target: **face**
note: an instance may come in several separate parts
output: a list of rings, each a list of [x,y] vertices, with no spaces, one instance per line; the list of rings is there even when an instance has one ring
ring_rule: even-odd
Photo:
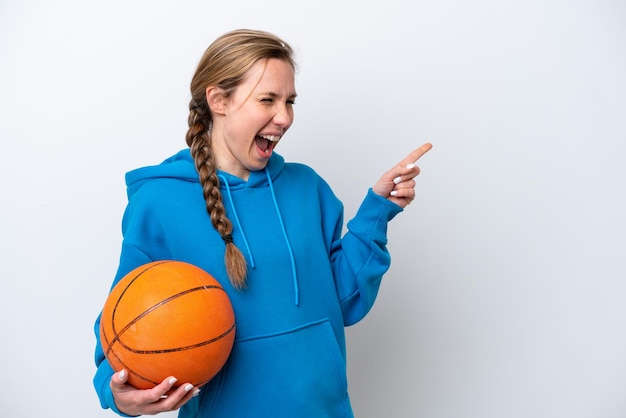
[[[266,165],[276,145],[291,125],[293,121],[293,105],[296,97],[294,75],[294,71],[290,64],[278,59],[259,60],[248,72],[243,81],[228,98],[221,97],[220,106],[212,106],[213,124],[211,135],[213,152],[218,168],[247,181],[250,171],[262,170]],[[211,103],[211,94],[220,92],[210,88],[206,90],[209,103]]]

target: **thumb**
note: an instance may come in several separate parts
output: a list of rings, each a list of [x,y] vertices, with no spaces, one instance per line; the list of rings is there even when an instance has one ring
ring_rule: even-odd
[[[125,385],[128,379],[128,375],[127,371],[124,369],[119,372],[114,374],[112,377],[111,381],[112,385],[118,385],[120,386]]]

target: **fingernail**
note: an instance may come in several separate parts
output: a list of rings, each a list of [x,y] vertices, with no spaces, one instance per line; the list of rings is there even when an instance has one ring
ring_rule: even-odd
[[[195,397],[199,395],[200,393],[200,389],[196,389],[193,393],[192,397]]]
[[[392,196],[396,196],[398,192],[395,190],[394,190],[390,192],[391,197]]]
[[[120,379],[124,379],[126,374],[126,370],[124,369],[120,371],[119,376]]]
[[[409,164],[406,166],[406,169],[411,169],[415,167],[415,164],[413,163]]]
[[[193,389],[194,386],[191,384],[186,384],[188,385],[185,385],[184,389],[187,393],[188,392]]]
[[[171,385],[175,384],[177,382],[177,378],[173,377],[169,379],[168,383]]]
[[[400,176],[397,177],[393,179],[394,184],[398,184],[402,181],[402,177]]]

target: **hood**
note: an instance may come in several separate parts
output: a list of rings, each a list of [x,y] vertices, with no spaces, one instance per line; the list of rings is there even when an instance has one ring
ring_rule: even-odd
[[[247,181],[223,171],[217,171],[224,203],[230,205],[233,215],[232,223],[234,227],[239,229],[243,242],[235,244],[241,249],[247,251],[249,268],[255,269],[253,253],[245,236],[245,232],[241,226],[235,205],[232,198],[232,191],[247,188],[267,188],[272,197],[276,214],[280,222],[283,237],[289,252],[294,286],[295,304],[299,306],[299,288],[294,255],[277,202],[272,182],[282,173],[285,164],[283,157],[273,152],[264,170],[251,171]],[[129,198],[144,184],[150,180],[167,178],[199,183],[199,176],[188,148],[180,151],[158,165],[139,168],[129,172],[126,175],[127,193]]]
[[[144,167],[133,170],[126,174],[127,193],[130,198],[144,183],[152,179],[169,178],[199,183],[198,173],[188,148],[180,151],[176,154],[157,165]],[[246,188],[266,187],[279,176],[284,167],[284,158],[278,154],[273,153],[265,169],[251,172],[248,181],[245,181],[240,178],[225,172],[218,170],[217,173],[220,179],[220,189],[224,190],[228,188],[235,190]]]

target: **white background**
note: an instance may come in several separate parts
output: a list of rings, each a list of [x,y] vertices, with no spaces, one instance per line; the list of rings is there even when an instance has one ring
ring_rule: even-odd
[[[430,140],[435,148],[421,160],[416,202],[391,223],[389,246],[394,260],[373,310],[365,320],[348,330],[350,390],[356,417],[499,418],[623,418],[626,414],[626,101],[626,4],[620,0],[502,0],[270,1],[77,1],[0,0],[0,239],[2,263],[0,298],[0,415],[4,417],[106,417],[113,413],[101,410],[90,380],[94,372],[92,324],[104,301],[118,263],[121,217],[126,201],[123,173],[139,166],[158,163],[184,146],[190,78],[203,51],[214,38],[234,28],[249,27],[272,31],[294,45],[298,61],[296,122],[277,150],[288,159],[309,163],[332,184],[350,219],[367,188],[386,170],[419,144]]]

